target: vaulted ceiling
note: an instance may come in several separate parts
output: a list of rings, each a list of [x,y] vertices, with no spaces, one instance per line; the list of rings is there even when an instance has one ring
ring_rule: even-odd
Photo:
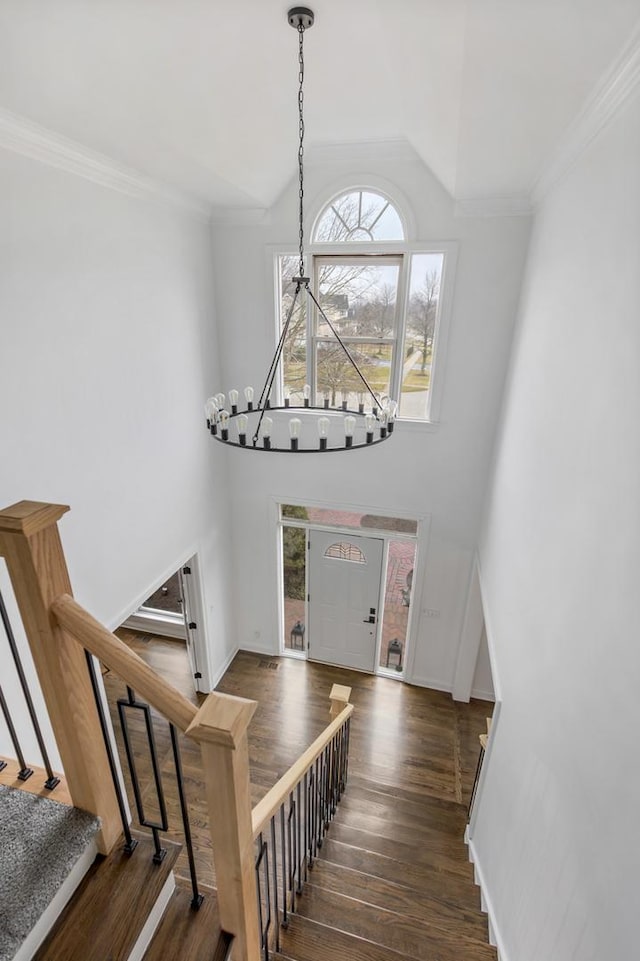
[[[288,4],[275,0],[0,0],[0,108],[25,118],[216,206],[270,206],[295,171],[297,38],[285,21]],[[561,137],[640,19],[640,0],[316,0],[316,24],[306,37],[306,119],[309,144],[406,139],[456,199],[527,196]]]

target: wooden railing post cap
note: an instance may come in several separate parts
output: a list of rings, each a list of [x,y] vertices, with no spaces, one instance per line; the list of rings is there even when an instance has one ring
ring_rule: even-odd
[[[21,533],[26,536],[30,536],[56,523],[66,512],[70,510],[69,506],[34,501],[22,500],[0,511],[0,532]]]
[[[339,701],[345,704],[349,703],[352,689],[347,686],[337,684],[333,684],[330,694],[330,701]]]
[[[257,707],[257,702],[236,696],[215,692],[211,692],[186,731],[186,735],[200,742],[218,744],[235,749],[245,733]]]

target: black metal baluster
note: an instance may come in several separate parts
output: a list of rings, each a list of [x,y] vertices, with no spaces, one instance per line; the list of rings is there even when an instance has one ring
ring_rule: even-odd
[[[288,887],[291,898],[290,912],[295,914],[296,874],[297,855],[296,846],[296,807],[294,793],[291,792],[289,798],[288,831],[288,854],[289,866]]]
[[[315,763],[315,779],[316,787],[314,797],[314,857],[317,857],[318,847],[322,845],[319,844],[320,805],[321,785],[321,759],[319,756]]]
[[[159,831],[167,831],[168,825],[165,802],[157,756],[151,712],[148,704],[136,701],[134,690],[127,686],[128,699],[118,699],[117,703],[125,747],[138,814],[138,819],[140,824],[151,829],[154,843],[155,852],[153,856],[154,863],[159,864],[163,861],[166,855],[166,850],[161,847],[159,835]],[[148,743],[151,759],[160,816],[160,823],[146,819],[144,810],[134,755],[131,746],[126,715],[126,708],[142,711],[144,717]]]
[[[198,910],[205,897],[199,892],[196,871],[191,832],[188,807],[184,790],[184,783],[180,751],[177,730],[173,724],[169,723],[174,759],[185,840],[187,850],[193,896],[191,903],[191,909]]]
[[[25,781],[33,775],[33,770],[27,766],[9,710],[8,706],[1,687],[0,688],[0,708],[3,713],[20,768],[17,776],[20,780]],[[1,762],[0,770],[4,769],[6,762]]]
[[[276,828],[275,825],[275,814],[271,819],[270,826],[272,855],[273,867],[272,865],[273,875],[273,893],[274,907],[275,929],[275,951],[279,953],[280,947],[280,931],[279,916],[278,893],[277,858]]]
[[[308,879],[308,873],[309,859],[308,855],[309,847],[309,791],[308,787],[309,779],[309,770],[304,773],[304,785],[303,792],[305,800],[304,807],[304,882],[306,883]]]
[[[350,718],[347,718],[345,726],[346,730],[346,737],[345,760],[345,765],[344,782],[346,787],[348,776],[349,751],[350,749]]]
[[[137,846],[138,841],[132,838],[129,825],[119,777],[100,692],[93,657],[89,651],[85,650],[85,655],[103,738],[123,829],[125,840],[124,851],[131,855]]]
[[[264,961],[269,961],[269,932],[271,925],[271,913],[270,890],[268,848],[261,832],[258,839],[259,852],[255,861],[256,880],[257,900],[261,939]],[[263,875],[265,880],[265,886],[267,915],[265,923],[263,909],[262,887],[260,879],[260,869],[264,861]]]
[[[297,891],[298,895],[302,894],[303,887],[302,866],[304,858],[304,853],[302,843],[302,818],[301,795],[301,783],[299,780],[296,788],[297,834],[297,845],[296,849],[297,855],[297,870],[298,878]]]
[[[16,670],[41,755],[47,776],[44,787],[52,791],[60,782],[59,778],[54,775],[35,709],[22,664],[17,645],[1,591],[0,594],[0,616],[2,620]],[[21,780],[25,780],[33,773],[19,757],[21,770],[18,776]],[[25,771],[29,771],[25,778],[20,775]],[[12,741],[15,745],[13,734]]]
[[[281,835],[282,857],[282,885],[283,907],[283,913],[282,926],[287,929],[288,926],[287,884],[288,873],[287,854],[287,848],[285,832],[285,806],[283,802],[280,808]]]
[[[334,793],[333,802],[333,813],[335,814],[340,799],[339,782],[339,734],[336,734],[333,740],[333,748],[332,746],[333,760],[332,762],[333,766]]]
[[[336,736],[337,748],[337,797],[338,803],[341,799],[342,793],[342,756],[343,750],[342,727]]]
[[[314,859],[313,841],[314,837],[314,823],[313,819],[314,809],[314,799],[315,785],[314,766],[312,765],[309,770],[309,779],[307,799],[307,857],[310,870],[313,867]]]

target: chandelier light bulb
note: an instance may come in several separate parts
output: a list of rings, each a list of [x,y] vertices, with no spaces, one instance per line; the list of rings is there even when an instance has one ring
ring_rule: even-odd
[[[351,415],[344,418],[344,425],[346,442],[346,446],[349,447],[353,446],[353,440],[356,424],[356,418]]]
[[[398,408],[398,403],[394,400],[389,400],[387,405],[388,425],[388,432],[391,433],[393,432],[396,417]]]
[[[364,392],[358,392],[358,407],[359,413],[363,414],[364,412],[365,396]]]
[[[309,384],[305,384],[303,390],[304,406],[308,408],[310,405],[311,388]]]
[[[240,414],[237,418],[237,426],[239,442],[241,446],[246,446],[246,439],[248,424],[248,416],[245,414]]]
[[[264,449],[271,449],[271,436],[273,425],[273,419],[270,417],[264,417],[262,421],[262,425],[261,427],[262,431],[263,445]]]
[[[320,450],[327,450],[327,441],[330,422],[329,417],[320,417],[318,421],[319,447]]]
[[[219,410],[223,409],[225,406],[225,393],[218,393],[213,398]]]
[[[342,392],[342,401],[341,405],[342,409],[346,411],[348,407],[348,402],[349,394],[346,390]]]
[[[380,429],[380,438],[386,438],[388,431],[388,412],[387,408],[383,408],[379,415]]]
[[[374,437],[374,432],[376,421],[375,414],[370,413],[365,416],[366,442],[368,444],[372,444]]]
[[[322,405],[324,409],[329,409],[330,403],[330,392],[326,392],[321,395],[322,397]]]
[[[297,451],[299,448],[299,439],[302,428],[302,421],[297,418],[292,418],[289,422],[289,427],[291,450]]]
[[[230,416],[228,412],[224,409],[220,411],[220,419],[221,436],[224,441],[228,440],[229,432],[229,422]]]
[[[239,394],[237,390],[233,389],[229,391],[229,402],[231,405],[231,412],[234,416],[237,412],[237,409]]]
[[[290,407],[291,388],[285,385],[284,390],[284,407]]]
[[[252,386],[247,386],[244,390],[244,394],[247,405],[247,409],[250,411],[253,410],[254,390]]]

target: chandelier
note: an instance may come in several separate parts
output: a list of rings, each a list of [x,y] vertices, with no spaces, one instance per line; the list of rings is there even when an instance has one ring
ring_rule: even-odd
[[[260,396],[255,404],[253,387],[244,387],[244,405],[241,409],[239,390],[233,389],[210,397],[205,404],[206,426],[213,438],[231,447],[262,451],[307,453],[352,450],[374,446],[387,439],[393,431],[398,406],[396,401],[375,393],[311,289],[309,277],[305,276],[304,249],[304,89],[304,32],[314,24],[314,12],[307,7],[294,7],[287,12],[288,23],[298,32],[298,122],[299,134],[298,157],[299,189],[299,272],[291,281],[295,289],[275,352],[271,361]],[[308,307],[313,305],[349,361],[358,385],[358,392],[344,391],[339,402],[332,392],[312,397],[312,387],[307,383],[298,399],[285,389],[284,404],[275,405],[272,393],[284,347],[296,306],[305,295]]]

